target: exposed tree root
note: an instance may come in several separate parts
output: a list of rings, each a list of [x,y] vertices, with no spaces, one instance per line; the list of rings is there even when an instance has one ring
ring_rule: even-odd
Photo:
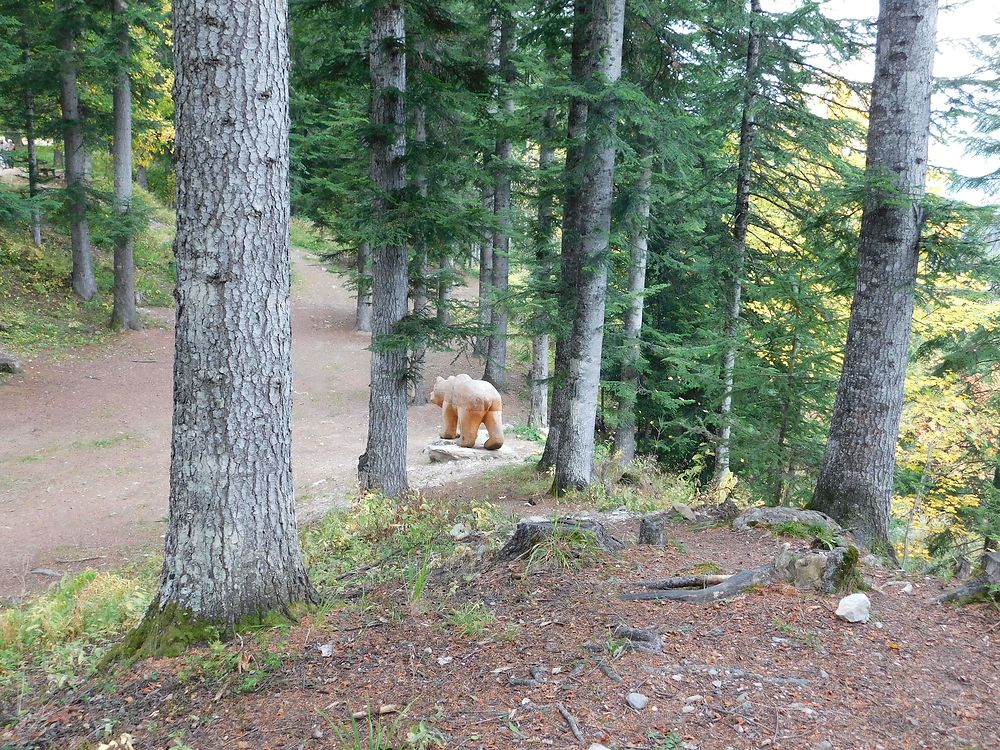
[[[840,547],[831,551],[792,552],[787,543],[773,562],[728,577],[714,576],[683,576],[657,581],[641,582],[637,584],[655,590],[621,594],[622,600],[668,600],[706,603],[738,595],[753,587],[767,585],[778,582],[790,582],[801,588],[812,588],[824,593],[847,592],[861,587],[858,550],[852,547]],[[711,579],[723,578],[716,584],[704,587]],[[694,589],[684,587],[702,586]]]
[[[566,722],[575,738],[581,743],[585,743],[586,738],[577,721],[564,705],[561,703],[556,703],[555,706]]]

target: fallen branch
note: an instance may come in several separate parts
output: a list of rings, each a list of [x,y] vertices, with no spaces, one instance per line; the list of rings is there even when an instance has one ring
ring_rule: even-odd
[[[586,738],[577,721],[562,703],[555,703],[556,707],[568,725],[575,738],[581,743],[585,743]]]
[[[662,589],[642,592],[621,594],[621,600],[668,600],[704,603],[735,596],[754,586],[770,583],[774,580],[774,564],[770,564],[732,575],[721,583],[705,588],[694,590],[686,589]]]
[[[659,629],[654,627],[644,629],[634,628],[624,625],[618,625],[613,632],[614,636],[621,638],[625,638],[628,642],[627,647],[636,650],[642,651],[648,653],[661,653],[662,647]]]
[[[106,556],[102,555],[96,555],[87,557],[72,559],[56,559],[55,562],[61,564],[70,564],[94,561],[94,560],[105,559]]]

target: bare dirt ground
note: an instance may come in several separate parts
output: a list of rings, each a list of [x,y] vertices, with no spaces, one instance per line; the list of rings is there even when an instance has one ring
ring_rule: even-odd
[[[285,656],[268,670],[265,653],[249,639],[232,645],[246,671],[192,680],[208,651],[142,663],[118,675],[112,688],[93,685],[30,714],[0,737],[16,748],[88,748],[108,725],[133,737],[136,748],[169,748],[173,737],[198,750],[315,750],[348,747],[404,747],[402,743],[367,744],[369,722],[360,721],[360,745],[352,742],[351,714],[387,712],[373,724],[403,734],[422,723],[441,743],[422,746],[454,749],[579,748],[598,742],[613,750],[997,750],[1000,746],[1000,673],[997,669],[997,608],[982,604],[958,610],[933,603],[945,585],[939,580],[912,577],[913,594],[904,593],[892,571],[871,567],[873,618],[868,624],[848,624],[833,617],[838,599],[784,586],[765,587],[709,606],[677,602],[623,602],[618,598],[630,582],[684,573],[709,565],[734,573],[772,559],[780,543],[763,529],[745,532],[676,524],[664,550],[639,545],[576,570],[527,571],[523,562],[483,564],[428,583],[423,607],[407,605],[407,591],[393,585],[367,592],[356,603],[301,622],[281,640]],[[619,624],[659,630],[661,653],[628,652],[610,633]],[[480,634],[464,635],[449,614],[467,602],[478,602],[492,617]],[[452,496],[495,497],[492,480],[480,476],[444,489]],[[265,678],[242,695],[236,684],[255,670],[264,670]],[[650,700],[642,711],[626,706],[627,693],[638,690]],[[636,521],[615,528],[620,539],[634,540]],[[560,707],[577,722],[582,740],[575,739]],[[534,512],[552,513],[551,501],[542,501]]]
[[[123,336],[108,346],[84,350],[57,359],[26,361],[26,373],[0,383],[0,596],[14,596],[49,585],[55,579],[34,569],[58,573],[117,564],[158,551],[166,521],[172,390],[173,310],[151,310],[150,328]],[[369,335],[353,332],[354,298],[343,277],[330,273],[303,252],[293,252],[293,366],[294,372],[293,465],[300,515],[311,519],[332,507],[346,504],[355,485],[357,461],[366,439],[369,372]],[[428,405],[409,409],[409,463],[414,486],[446,480],[458,472],[475,472],[493,464],[487,461],[464,467],[430,465],[420,450],[438,436],[440,409]],[[427,376],[467,371],[477,377],[483,365],[464,356],[454,363],[454,353],[429,353]],[[520,404],[513,397],[505,398],[505,422],[523,420]],[[507,442],[522,452],[530,447],[514,439]]]

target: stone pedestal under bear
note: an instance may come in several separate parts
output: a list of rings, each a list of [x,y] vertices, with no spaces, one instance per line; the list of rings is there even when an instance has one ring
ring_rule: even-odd
[[[500,394],[492,384],[481,380],[474,380],[465,373],[447,378],[437,378],[429,400],[443,409],[443,430],[440,436],[445,439],[459,438],[459,445],[468,448],[474,448],[480,424],[484,425],[489,435],[484,447],[489,450],[499,449],[504,443],[502,420],[502,403]]]

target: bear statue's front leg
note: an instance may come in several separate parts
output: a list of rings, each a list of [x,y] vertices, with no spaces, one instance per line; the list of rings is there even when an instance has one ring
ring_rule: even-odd
[[[458,421],[459,417],[457,408],[449,402],[443,403],[443,430],[440,436],[441,438],[450,440],[458,437]]]
[[[503,446],[504,440],[504,436],[502,424],[502,411],[501,410],[490,411],[485,414],[484,421],[489,437],[484,446],[487,450],[496,450]]]
[[[479,426],[482,422],[485,414],[482,410],[471,410],[461,409],[459,413],[460,428],[461,434],[459,444],[461,447],[474,448],[477,439]]]

